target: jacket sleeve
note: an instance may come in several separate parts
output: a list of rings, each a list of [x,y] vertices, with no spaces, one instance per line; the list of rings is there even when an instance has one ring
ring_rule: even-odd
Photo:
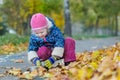
[[[53,55],[61,57],[63,57],[64,49],[64,38],[60,30],[56,28],[56,30],[54,30],[55,42],[54,48],[52,54]]]
[[[63,35],[60,30],[59,28],[55,28],[57,29],[53,30],[53,32],[55,39],[55,43],[54,47],[63,47],[64,49],[64,39]]]
[[[30,38],[29,44],[28,51],[37,51],[39,47],[36,40],[32,35]]]
[[[37,54],[36,52],[38,49],[39,48],[36,41],[32,36],[30,39],[28,50],[28,60],[30,63],[32,59],[39,56]]]

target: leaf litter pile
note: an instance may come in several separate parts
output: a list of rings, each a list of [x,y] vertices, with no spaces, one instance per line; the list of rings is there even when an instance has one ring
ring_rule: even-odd
[[[104,49],[100,49],[93,51],[80,53],[76,54],[77,59],[76,61],[71,63],[67,66],[59,65],[58,66],[48,70],[48,72],[45,68],[41,67],[41,66],[31,71],[28,69],[25,70],[27,71],[22,71],[21,69],[13,68],[10,69],[3,74],[0,74],[0,78],[1,77],[8,75],[12,75],[17,77],[23,80],[23,79],[32,80],[37,76],[38,77],[44,77],[45,80],[119,80],[120,78],[120,43],[116,43],[115,45],[108,47]],[[16,61],[19,62],[24,62],[22,61]]]

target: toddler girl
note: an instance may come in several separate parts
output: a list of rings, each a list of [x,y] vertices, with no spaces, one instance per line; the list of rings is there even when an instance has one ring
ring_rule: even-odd
[[[47,17],[40,13],[38,13],[34,14],[31,18],[31,19],[30,23],[32,32],[30,39],[28,50],[28,60],[34,64],[34,65],[39,66],[41,65],[42,66],[46,68],[50,69],[55,62],[56,61],[63,58],[64,60],[65,66],[66,66],[71,62],[75,61],[76,60],[75,51],[75,41],[71,38],[69,37],[65,39],[64,38],[59,28],[57,27],[56,26],[53,20],[52,19]],[[43,63],[45,64],[41,64],[41,62]]]

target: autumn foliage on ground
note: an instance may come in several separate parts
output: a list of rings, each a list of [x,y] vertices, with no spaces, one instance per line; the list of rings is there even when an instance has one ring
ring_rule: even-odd
[[[88,51],[81,53],[77,53],[76,55],[77,59],[76,61],[71,63],[67,66],[63,66],[58,65],[58,66],[48,70],[48,72],[45,68],[41,67],[41,66],[32,71],[31,72],[28,68],[27,70],[23,72],[21,69],[13,68],[8,71],[7,72],[3,74],[3,76],[7,75],[11,75],[11,74],[21,79],[24,79],[33,80],[36,76],[39,77],[45,78],[45,80],[119,80],[120,78],[120,43],[116,43],[116,44],[107,48],[88,52]]]
[[[24,51],[26,51],[28,46],[29,38],[30,37],[24,36],[20,36],[13,34],[6,34],[2,36],[0,36],[0,54],[12,54]]]
[[[4,45],[0,46],[0,53],[3,54],[12,54],[24,51],[28,50],[27,49],[28,43],[26,42],[27,43],[22,43],[18,45],[11,44],[11,43]]]

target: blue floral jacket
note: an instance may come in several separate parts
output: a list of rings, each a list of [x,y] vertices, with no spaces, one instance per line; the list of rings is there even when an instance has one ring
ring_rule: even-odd
[[[56,26],[53,20],[49,18],[48,17],[49,21],[53,22],[52,23],[52,25],[49,29],[49,32],[45,38],[46,39],[43,39],[39,37],[35,36],[37,35],[31,34],[29,45],[28,50],[29,51],[36,51],[40,48],[38,47],[45,46],[51,48],[57,47],[61,47],[64,48],[64,38],[59,28],[57,27]]]

